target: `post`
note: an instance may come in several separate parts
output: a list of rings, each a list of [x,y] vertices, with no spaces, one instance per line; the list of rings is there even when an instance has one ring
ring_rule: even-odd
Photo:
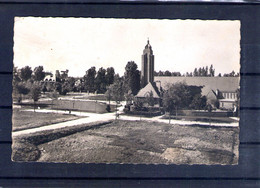
[[[171,114],[171,111],[169,111],[169,123],[170,125],[170,121],[171,117],[170,118]]]
[[[115,120],[117,120],[117,100],[116,103],[116,109]]]

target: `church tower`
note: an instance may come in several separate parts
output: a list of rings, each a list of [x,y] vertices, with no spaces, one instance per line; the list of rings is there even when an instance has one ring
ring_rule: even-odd
[[[142,59],[141,76],[141,88],[145,87],[149,82],[153,83],[154,81],[154,57],[153,53],[152,48],[149,42],[149,38],[148,40],[144,50],[143,51]]]

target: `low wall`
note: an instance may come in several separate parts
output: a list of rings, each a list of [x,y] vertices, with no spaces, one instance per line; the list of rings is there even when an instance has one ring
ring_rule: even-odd
[[[131,115],[135,115],[149,117],[157,116],[162,115],[160,111],[149,112],[143,111],[128,111],[124,113],[127,113],[125,114]]]
[[[56,109],[74,110],[79,111],[83,111],[99,113],[105,113],[108,111],[106,110],[107,104],[94,101],[90,101],[68,100],[61,99],[63,100],[54,100],[53,103],[53,108]],[[111,110],[115,109],[114,108],[111,104]]]
[[[203,111],[187,110],[181,110],[177,111],[177,114],[177,115],[186,116],[203,116],[210,117],[208,116],[215,117],[227,117],[234,116],[234,113],[233,112],[221,111],[211,111],[213,112]],[[172,115],[175,115],[176,113],[174,112],[173,111]]]

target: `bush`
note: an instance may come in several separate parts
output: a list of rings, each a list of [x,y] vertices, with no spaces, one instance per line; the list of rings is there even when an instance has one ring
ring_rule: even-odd
[[[106,105],[108,106],[106,108],[107,112],[111,112],[111,108],[110,105]]]

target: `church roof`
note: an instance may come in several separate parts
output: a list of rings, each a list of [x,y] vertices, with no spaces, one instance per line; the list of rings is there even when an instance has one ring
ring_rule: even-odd
[[[205,95],[211,90],[215,91],[218,90],[221,92],[235,92],[239,87],[240,78],[238,77],[174,77],[160,76],[156,76],[155,78],[154,76],[154,81],[160,81],[163,88],[169,83],[185,82],[187,85],[196,86],[203,86],[202,90],[202,94]]]
[[[153,94],[153,97],[156,98],[160,98],[160,94],[158,89],[155,83],[153,83],[149,82],[145,87],[140,90],[136,96],[136,97],[140,97],[141,98],[146,97],[149,93],[150,92],[154,93]]]
[[[149,38],[148,40],[144,50],[143,51],[144,54],[147,53],[153,54],[152,47],[149,42]]]

